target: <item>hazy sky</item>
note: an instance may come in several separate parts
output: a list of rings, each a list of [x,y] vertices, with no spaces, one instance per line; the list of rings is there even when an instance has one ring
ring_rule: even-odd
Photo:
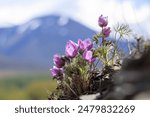
[[[71,18],[77,21],[82,23],[91,28],[96,30],[98,29],[97,22],[98,17],[102,14],[109,17],[109,25],[111,26],[117,23],[118,22],[124,22],[130,24],[137,32],[141,33],[145,33],[146,36],[150,35],[150,32],[148,32],[150,29],[150,0],[0,0],[0,26],[8,26],[16,24],[21,24],[35,17],[48,14],[56,14]]]

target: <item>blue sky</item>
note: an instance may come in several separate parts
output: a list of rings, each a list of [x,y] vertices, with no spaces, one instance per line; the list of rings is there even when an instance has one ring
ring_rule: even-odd
[[[150,0],[106,0],[94,0],[0,0],[0,26],[9,26],[18,24],[22,24],[31,19],[35,17],[36,17],[49,14],[56,14],[61,15],[65,17],[71,18],[95,30],[98,30],[97,21],[98,17],[102,14],[108,16],[109,18],[109,24],[110,26],[114,25],[118,22],[128,23],[132,28],[136,30],[137,33],[145,33],[145,35],[149,36],[150,34],[147,30],[150,30],[150,22],[149,24],[150,16]]]

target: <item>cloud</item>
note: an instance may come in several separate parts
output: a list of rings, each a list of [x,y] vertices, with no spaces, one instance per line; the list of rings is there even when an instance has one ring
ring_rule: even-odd
[[[150,21],[150,4],[142,4],[139,6],[138,7],[136,1],[126,0],[127,1],[117,0],[107,0],[107,2],[103,0],[86,0],[86,3],[85,0],[79,0],[79,9],[80,9],[78,13],[76,13],[76,19],[86,25],[96,30],[99,30],[99,28],[97,24],[97,20],[100,15],[103,14],[109,17],[109,25],[112,26],[118,23],[118,22],[122,23],[126,23],[130,25],[132,29],[134,29],[136,33],[147,35],[147,36],[150,35],[150,33],[147,32],[147,28],[148,30],[150,26],[149,19]]]
[[[107,0],[107,3],[106,0],[73,0],[75,1],[67,0],[38,0],[32,0],[24,2],[18,2],[18,0],[14,0],[14,1],[13,5],[8,3],[10,3],[10,0],[8,0],[8,2],[2,5],[0,5],[0,24],[11,24],[9,23],[16,24],[20,24],[25,22],[33,18],[41,15],[50,14],[58,14],[73,18],[75,20],[82,23],[91,28],[95,30],[98,30],[99,28],[97,24],[97,20],[100,15],[102,14],[108,16],[109,16],[109,25],[111,26],[117,23],[118,22],[124,22],[130,25],[139,32],[144,32],[148,33],[147,30],[150,26],[149,22],[150,18],[150,2],[146,4],[143,3],[138,0],[139,1],[131,0]]]
[[[5,24],[3,25],[8,24],[8,25],[11,24],[20,24],[25,22],[28,21],[28,20],[38,16],[46,14],[49,11],[53,11],[51,10],[55,9],[56,2],[49,2],[49,0],[45,0],[43,3],[43,0],[41,0],[33,2],[34,1],[32,0],[32,2],[27,4],[28,3],[24,4],[19,3],[13,4],[9,4],[2,6],[4,5],[0,5],[0,24]]]
[[[146,5],[141,7],[138,9],[137,10],[134,6],[134,2],[132,1],[128,1],[118,2],[118,0],[107,0],[107,2],[103,0],[86,0],[86,3],[85,0],[79,0],[79,5],[80,5],[78,14],[76,14],[77,18],[81,20],[84,23],[91,25],[91,22],[93,22],[92,25],[94,25],[95,28],[95,23],[100,15],[103,14],[109,16],[109,18],[110,24],[114,24],[118,22],[125,22],[131,24],[133,24],[137,22],[140,23],[144,21],[149,19],[150,15],[150,5]]]

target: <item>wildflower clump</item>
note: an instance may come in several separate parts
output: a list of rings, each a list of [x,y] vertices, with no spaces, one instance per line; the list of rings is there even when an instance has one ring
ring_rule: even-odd
[[[100,30],[92,39],[88,38],[84,39],[78,39],[78,42],[74,42],[71,40],[68,41],[66,45],[65,51],[65,55],[60,56],[59,54],[54,55],[53,59],[54,65],[52,69],[50,69],[51,74],[53,78],[57,80],[57,89],[53,92],[50,94],[49,99],[79,99],[81,95],[100,93],[103,97],[103,93],[108,90],[111,85],[112,80],[111,78],[112,74],[116,71],[115,69],[116,65],[120,70],[120,62],[116,61],[119,59],[120,55],[118,48],[115,42],[110,40],[109,38],[110,32],[111,34],[111,29],[108,25],[108,17],[103,17],[103,15],[101,15],[98,20],[98,25],[99,25],[101,29]]]

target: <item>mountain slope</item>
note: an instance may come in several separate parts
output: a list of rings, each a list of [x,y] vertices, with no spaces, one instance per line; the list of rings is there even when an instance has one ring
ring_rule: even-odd
[[[63,54],[65,49],[66,42],[70,39],[74,41],[78,41],[78,38],[83,38],[92,37],[95,33],[94,31],[77,22],[73,20],[58,16],[44,16],[46,17],[41,17],[33,19],[30,21],[22,25],[9,28],[1,28],[0,31],[0,68],[10,69],[22,69],[43,70],[48,70],[52,64],[52,60],[53,54],[58,53],[59,53]]]

